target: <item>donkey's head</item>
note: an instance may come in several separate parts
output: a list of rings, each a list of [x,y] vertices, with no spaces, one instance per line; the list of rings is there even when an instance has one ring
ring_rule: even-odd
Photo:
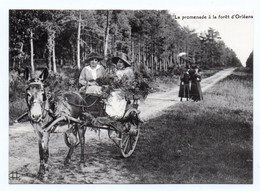
[[[29,110],[28,114],[29,118],[32,122],[40,122],[43,116],[44,116],[45,108],[46,102],[45,104],[46,98],[46,93],[44,87],[43,81],[47,78],[48,74],[48,70],[46,69],[44,69],[42,73],[38,76],[36,77],[35,75],[32,79],[28,69],[26,69],[25,72],[25,78],[30,81],[29,82],[28,88],[26,90],[27,95],[26,96],[26,100]]]

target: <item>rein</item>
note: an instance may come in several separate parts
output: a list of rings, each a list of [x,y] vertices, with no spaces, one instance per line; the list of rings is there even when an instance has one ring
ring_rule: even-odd
[[[96,101],[97,102],[99,98],[96,98],[96,100],[94,102],[89,105],[88,106],[85,100],[82,96],[83,95],[78,94],[80,93],[72,92],[77,95],[83,100],[85,104],[83,105],[76,104],[69,102],[68,103],[73,106],[77,107],[88,108],[92,107],[95,103],[96,105]],[[86,98],[87,98],[91,95],[87,95]]]
[[[50,114],[51,112],[51,110],[50,109],[46,109],[47,102],[48,98],[45,102],[44,100],[44,105],[43,112],[42,116],[43,114],[42,120],[44,120],[49,112]],[[44,116],[44,111],[46,111],[45,114]]]
[[[69,102],[68,103],[73,106],[87,108],[91,107],[98,101],[98,97],[94,102],[89,105],[80,105]]]

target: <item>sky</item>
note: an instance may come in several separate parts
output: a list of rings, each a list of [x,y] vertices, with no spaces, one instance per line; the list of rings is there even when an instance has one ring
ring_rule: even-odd
[[[194,29],[198,33],[207,31],[209,27],[213,28],[219,32],[221,38],[228,47],[232,49],[245,67],[246,61],[250,54],[253,50],[254,44],[254,19],[250,18],[243,18],[243,16],[253,16],[254,12],[252,11],[202,11],[172,10],[170,10],[170,13],[174,13],[177,21],[181,26],[185,26],[191,29]],[[197,19],[190,18],[190,16],[201,16]]]

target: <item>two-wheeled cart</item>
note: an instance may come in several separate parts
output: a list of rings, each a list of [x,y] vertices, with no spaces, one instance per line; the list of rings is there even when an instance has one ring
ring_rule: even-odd
[[[118,119],[114,119],[104,115],[105,111],[105,106],[104,102],[100,96],[94,95],[85,95],[85,99],[87,103],[85,110],[90,114],[95,117],[93,122],[87,125],[89,127],[93,129],[103,130],[107,130],[108,136],[116,145],[120,149],[122,156],[126,158],[132,155],[136,147],[140,134],[140,126],[142,122],[139,117],[139,113],[138,109],[139,103],[138,105],[139,98],[135,96],[132,96],[132,100],[128,98],[126,107],[125,112],[122,118]],[[64,134],[65,142],[68,147],[70,147],[70,140],[66,133]],[[84,120],[77,120],[73,119],[80,125],[85,125]]]

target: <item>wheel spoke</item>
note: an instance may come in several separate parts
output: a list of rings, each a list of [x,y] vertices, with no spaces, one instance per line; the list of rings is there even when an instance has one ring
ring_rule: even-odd
[[[122,145],[125,145],[126,141],[129,139],[129,135],[126,135],[123,140]]]
[[[129,146],[130,148],[128,149],[132,150],[133,146],[134,141],[133,143],[132,140],[132,136],[130,136],[129,141]]]
[[[136,136],[131,136],[132,139],[135,143],[136,139]]]
[[[127,138],[126,144],[123,151],[124,151],[125,154],[126,152],[126,148],[127,150],[129,139],[129,135]]]

